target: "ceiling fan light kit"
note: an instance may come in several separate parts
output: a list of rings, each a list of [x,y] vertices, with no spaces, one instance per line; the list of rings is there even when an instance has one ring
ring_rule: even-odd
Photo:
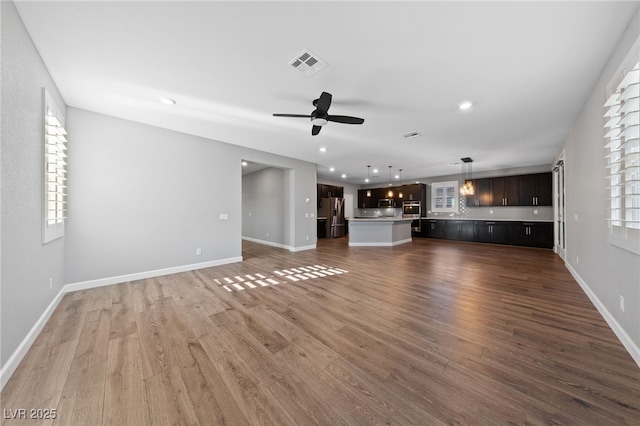
[[[307,118],[311,118],[312,128],[312,135],[316,135],[321,131],[322,126],[326,125],[329,121],[346,124],[362,124],[365,120],[357,117],[338,115],[329,115],[328,110],[332,101],[332,94],[323,91],[319,98],[313,101],[313,104],[316,108],[310,115],[298,114],[274,113],[273,116],[278,117]]]

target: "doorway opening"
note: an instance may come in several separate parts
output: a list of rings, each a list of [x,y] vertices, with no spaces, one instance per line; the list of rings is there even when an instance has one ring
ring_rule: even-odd
[[[565,211],[565,167],[564,154],[563,152],[553,168],[554,184],[554,236],[555,234],[554,251],[565,261],[566,247],[566,234]]]

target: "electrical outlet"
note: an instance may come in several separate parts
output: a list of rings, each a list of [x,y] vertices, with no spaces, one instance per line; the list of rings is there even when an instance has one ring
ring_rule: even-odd
[[[576,264],[579,264],[579,256],[576,256]]]
[[[535,216],[536,215],[539,214],[539,211],[536,209],[535,208],[533,212]]]
[[[621,311],[623,312],[625,311],[624,302],[624,297],[625,296],[621,295],[619,297],[619,306]]]
[[[196,255],[199,256],[203,253],[202,252],[201,248],[197,248],[196,251]]]
[[[310,238],[307,234],[306,239],[308,242],[310,239]]]

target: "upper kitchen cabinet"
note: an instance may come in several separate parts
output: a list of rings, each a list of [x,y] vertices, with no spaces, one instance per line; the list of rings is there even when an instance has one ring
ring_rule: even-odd
[[[492,206],[491,178],[486,178],[484,179],[476,179],[472,180],[474,191],[474,195],[465,195],[465,203],[467,207],[481,207]]]
[[[317,188],[318,198],[328,198],[335,197],[342,198],[344,195],[344,187],[322,184],[317,184]]]
[[[373,189],[362,189],[358,191],[358,203],[357,208],[373,208],[377,207],[378,195],[374,193],[377,190]]]
[[[426,200],[426,184],[411,184],[409,185],[404,185],[399,188],[403,192],[403,197],[400,201],[419,201]]]
[[[519,185],[519,204],[523,206],[552,206],[552,175],[549,171],[548,173],[542,173],[526,175],[522,175],[518,177]]]
[[[519,195],[518,176],[506,176],[504,177],[491,178],[491,191],[492,199],[491,206],[519,206]]]

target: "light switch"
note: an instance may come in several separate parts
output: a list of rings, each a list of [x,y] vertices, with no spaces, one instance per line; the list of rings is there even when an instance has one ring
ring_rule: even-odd
[[[219,218],[221,221],[224,220],[228,220],[228,214],[224,213],[221,213],[219,216]]]

